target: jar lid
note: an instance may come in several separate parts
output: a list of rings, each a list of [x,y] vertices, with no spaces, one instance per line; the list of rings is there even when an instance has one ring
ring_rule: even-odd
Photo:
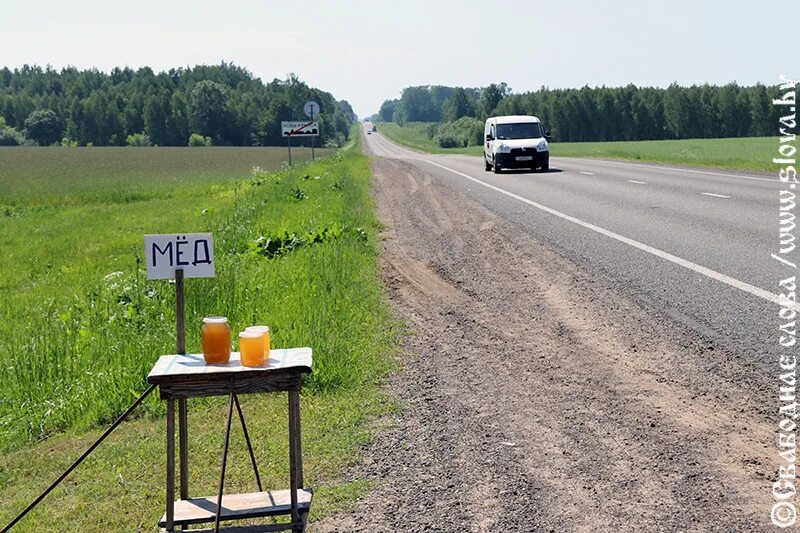
[[[206,317],[203,319],[203,323],[208,324],[223,324],[227,323],[227,317],[217,316],[215,317]]]
[[[262,333],[269,332],[269,327],[267,326],[263,326],[258,325],[254,326],[250,326],[246,327],[244,331],[256,331]]]
[[[262,336],[263,334],[262,332],[250,331],[243,331],[238,334],[239,338],[258,338]]]

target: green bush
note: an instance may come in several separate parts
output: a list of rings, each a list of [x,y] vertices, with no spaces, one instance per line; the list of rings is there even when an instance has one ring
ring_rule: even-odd
[[[439,125],[439,123],[429,123],[424,127],[424,131],[428,139],[434,139],[437,133]]]
[[[143,133],[135,133],[127,136],[126,141],[127,146],[138,147],[147,147],[152,146],[150,138],[147,134]]]
[[[196,133],[192,133],[189,138],[188,146],[193,147],[212,146],[213,144],[211,137],[205,137],[201,135]]]
[[[15,129],[10,127],[4,127],[0,126],[0,146],[12,146],[31,145],[35,144]]]
[[[484,126],[481,121],[472,117],[462,117],[455,121],[439,124],[435,138],[439,146],[443,148],[449,148],[464,147],[476,145],[481,145],[483,141]]]
[[[465,146],[460,139],[459,139],[454,135],[450,133],[446,133],[442,134],[437,134],[436,140],[438,144],[441,148],[456,148],[460,147]]]

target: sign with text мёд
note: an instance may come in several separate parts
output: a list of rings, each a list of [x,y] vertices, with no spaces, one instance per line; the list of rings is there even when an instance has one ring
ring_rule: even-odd
[[[174,279],[176,269],[183,269],[183,274],[185,278],[215,277],[213,250],[213,238],[211,233],[197,233],[195,234],[157,234],[145,235],[145,256],[147,268],[147,279]]]

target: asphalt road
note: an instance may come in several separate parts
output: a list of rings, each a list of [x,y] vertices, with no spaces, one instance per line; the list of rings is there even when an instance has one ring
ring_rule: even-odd
[[[550,173],[488,173],[477,157],[421,154],[402,148],[375,133],[364,136],[366,152],[371,156],[377,214],[385,228],[380,238],[382,280],[394,313],[405,325],[397,371],[390,376],[385,389],[403,408],[375,424],[381,429],[348,476],[376,483],[354,510],[315,523],[318,533],[470,532],[611,531],[616,532],[767,531],[778,458],[775,444],[777,388],[777,281],[783,273],[769,257],[777,241],[778,183],[770,177],[591,160],[553,159]]]
[[[550,173],[505,171],[499,175],[484,171],[481,157],[422,154],[397,145],[378,133],[363,136],[373,155],[401,160],[475,200],[594,275],[599,276],[658,316],[679,324],[697,335],[762,368],[768,381],[775,372],[779,281],[788,270],[769,256],[778,250],[778,193],[780,184],[775,177],[713,170],[675,168],[650,164],[571,158],[551,158]]]

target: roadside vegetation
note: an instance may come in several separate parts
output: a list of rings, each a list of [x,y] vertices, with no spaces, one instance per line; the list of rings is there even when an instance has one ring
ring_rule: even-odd
[[[701,138],[756,137],[774,134],[782,110],[770,102],[781,93],[777,86],[768,87],[760,84],[748,87],[732,83],[723,86],[707,85],[685,87],[673,84],[667,88],[637,87],[631,84],[624,87],[584,87],[580,89],[548,89],[516,94],[504,82],[481,88],[434,86],[417,86],[404,89],[400,98],[384,101],[374,120],[393,122],[401,126],[416,122],[438,122],[444,125],[468,117],[482,123],[488,116],[525,114],[537,116],[551,132],[555,141],[566,142],[666,140]],[[431,138],[436,138],[440,147],[447,148],[455,136],[441,127]],[[475,126],[467,120],[457,128],[471,144],[476,144],[471,133]]]
[[[586,157],[630,160],[703,167],[764,172],[774,171],[776,166],[771,163],[777,144],[776,137],[751,137],[753,138],[696,139],[649,141],[596,142],[578,143],[550,142],[551,155],[565,157]],[[439,123],[410,123],[402,127],[392,123],[379,123],[378,128],[384,135],[398,143],[420,151],[431,153],[447,153],[483,156],[482,145],[456,148],[442,148],[435,136],[431,137],[431,132],[439,132]]]
[[[377,127],[379,132],[398,143],[417,150],[432,153],[449,153],[475,155],[483,154],[483,144],[470,143],[466,145],[462,144],[456,147],[441,147],[437,135],[441,124],[433,122],[413,122],[400,126],[394,123],[386,123],[378,122]],[[481,136],[484,128],[481,124]]]
[[[292,168],[277,168],[282,158],[263,149],[184,149],[197,164],[160,165],[177,154],[153,149],[85,152],[55,149],[3,148],[2,158],[14,163],[0,172],[0,191],[5,204],[0,215],[0,349],[2,355],[0,403],[0,525],[4,525],[58,475],[146,386],[145,377],[159,355],[174,352],[174,286],[166,281],[146,281],[142,262],[144,233],[213,231],[218,277],[187,281],[187,349],[200,351],[199,327],[203,316],[225,314],[235,330],[257,322],[270,325],[274,347],[311,346],[314,350],[314,373],[307,379],[303,394],[303,438],[307,484],[315,487],[314,517],[346,504],[368,488],[364,482],[335,482],[337,471],[353,460],[371,433],[362,422],[391,408],[376,385],[389,369],[396,328],[378,283],[377,221],[373,212],[368,161],[353,144],[329,159]],[[165,454],[163,404],[154,393],[133,421],[123,424],[101,448],[16,528],[20,531],[153,531],[163,511]],[[242,398],[266,487],[288,487],[286,399],[279,395],[255,395]],[[190,401],[190,488],[193,496],[215,494],[226,410],[224,398]],[[256,490],[240,429],[234,431],[226,492]],[[40,171],[34,163],[45,154],[53,159]],[[281,241],[278,253],[263,243]]]
[[[272,146],[285,144],[280,127],[280,121],[303,119],[303,103],[308,100],[318,101],[321,112],[315,118],[320,124],[320,136],[316,145],[337,147],[345,143],[356,117],[348,101],[337,101],[330,93],[307,85],[293,75],[284,81],[276,79],[266,84],[243,68],[224,62],[219,65],[201,65],[155,73],[150,67],[114,69],[107,73],[70,67],[59,70],[28,65],[12,70],[7,67],[0,69],[0,145],[126,146]],[[296,139],[296,145],[309,144],[309,139]]]

